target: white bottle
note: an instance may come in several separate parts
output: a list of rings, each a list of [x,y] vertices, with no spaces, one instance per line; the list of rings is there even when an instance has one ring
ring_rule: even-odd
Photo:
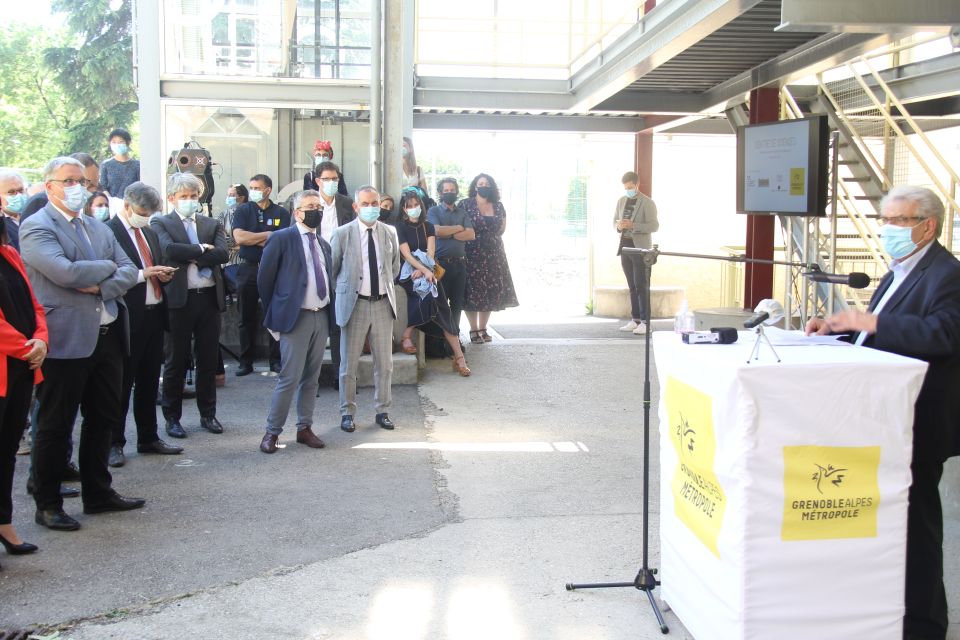
[[[694,332],[696,327],[695,316],[689,309],[687,300],[685,298],[682,302],[680,310],[675,316],[674,329],[675,333],[681,334]]]

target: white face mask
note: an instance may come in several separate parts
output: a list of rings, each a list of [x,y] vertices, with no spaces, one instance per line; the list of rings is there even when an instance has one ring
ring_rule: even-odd
[[[135,228],[143,228],[149,225],[150,218],[147,216],[143,216],[135,213],[131,211],[128,220],[131,226]]]

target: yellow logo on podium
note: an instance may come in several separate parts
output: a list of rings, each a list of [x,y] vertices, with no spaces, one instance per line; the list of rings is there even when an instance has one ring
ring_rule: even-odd
[[[784,466],[784,512],[781,536],[783,541],[877,537],[877,512],[880,500],[878,474],[880,446],[853,447],[787,446],[783,448]]]
[[[717,540],[722,523],[726,504],[726,497],[714,470],[716,442],[712,417],[712,401],[710,396],[670,376],[667,381],[665,399],[670,422],[669,435],[678,456],[678,464],[671,485],[677,517],[719,558]]]

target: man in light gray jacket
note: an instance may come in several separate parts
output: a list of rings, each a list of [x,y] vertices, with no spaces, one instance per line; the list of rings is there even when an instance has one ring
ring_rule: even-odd
[[[122,360],[129,349],[129,325],[123,294],[137,283],[138,270],[115,241],[114,233],[98,220],[80,214],[87,195],[82,163],[72,158],[58,157],[49,162],[44,173],[48,204],[22,224],[21,231],[21,253],[36,296],[45,311],[50,335],[49,354],[42,367],[44,381],[38,389],[39,408],[37,430],[32,453],[37,523],[55,530],[77,530],[81,524],[63,511],[59,485],[66,467],[66,451],[78,408],[82,410],[86,420],[80,435],[80,469],[84,512],[88,514],[134,509],[143,506],[145,500],[125,498],[113,490],[107,464],[112,430],[121,419]]]
[[[658,231],[657,209],[653,200],[637,191],[638,175],[630,170],[622,178],[625,194],[618,200],[614,220],[615,229],[621,234],[617,254],[621,259],[621,265],[627,280],[631,304],[632,321],[621,327],[620,331],[630,331],[637,335],[644,335],[647,330],[645,322],[648,312],[646,308],[649,286],[649,281],[640,256],[631,256],[623,253],[622,248],[631,247],[650,249],[652,245],[651,233]]]

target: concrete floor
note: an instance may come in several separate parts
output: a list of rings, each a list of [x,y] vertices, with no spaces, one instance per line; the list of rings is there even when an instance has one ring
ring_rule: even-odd
[[[27,461],[21,457],[15,487],[15,521],[23,537],[42,546],[35,556],[3,557],[0,575],[0,629],[59,624],[62,637],[77,639],[127,638],[494,639],[608,640],[662,638],[643,594],[631,589],[566,592],[565,582],[632,581],[640,562],[641,414],[638,380],[644,341],[613,332],[608,340],[598,336],[596,323],[587,323],[583,338],[507,339],[468,349],[473,378],[463,379],[451,373],[449,361],[429,361],[419,387],[394,388],[395,433],[373,427],[369,390],[362,391],[357,433],[339,431],[335,392],[324,389],[317,407],[317,432],[329,445],[319,452],[296,444],[286,432],[280,441],[288,446],[270,457],[257,451],[272,377],[232,378],[220,392],[219,415],[227,431],[218,437],[198,430],[195,408],[185,415],[187,453],[179,457],[142,457],[130,452],[126,466],[113,473],[117,490],[149,499],[145,510],[84,517],[75,499],[65,506],[85,527],[76,533],[54,533],[32,523],[33,507],[23,490]],[[947,528],[948,586],[953,619],[960,622],[960,522],[953,517]],[[656,455],[652,461],[651,565],[658,566]],[[671,638],[691,637],[668,611]],[[949,639],[960,640],[960,625],[954,624]]]

